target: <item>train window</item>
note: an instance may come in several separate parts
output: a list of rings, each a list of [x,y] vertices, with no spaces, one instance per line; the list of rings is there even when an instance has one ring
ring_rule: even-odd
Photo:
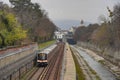
[[[45,60],[45,55],[44,53],[41,57],[42,60]]]
[[[47,58],[47,54],[46,54],[40,53],[42,54],[38,54],[38,59],[41,60],[46,60]]]

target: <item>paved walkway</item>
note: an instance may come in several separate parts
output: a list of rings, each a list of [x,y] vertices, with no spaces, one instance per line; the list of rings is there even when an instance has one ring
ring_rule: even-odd
[[[70,48],[68,44],[66,44],[65,49],[65,65],[66,63],[65,67],[64,80],[76,80],[76,71],[74,62]]]

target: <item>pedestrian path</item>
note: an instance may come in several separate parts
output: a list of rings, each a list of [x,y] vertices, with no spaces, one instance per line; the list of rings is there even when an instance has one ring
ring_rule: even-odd
[[[67,43],[65,47],[65,67],[64,80],[76,80],[76,73],[75,64],[72,56],[72,52],[71,52],[69,44]]]

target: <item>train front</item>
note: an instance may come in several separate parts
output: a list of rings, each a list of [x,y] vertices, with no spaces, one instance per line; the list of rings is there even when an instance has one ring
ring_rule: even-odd
[[[38,53],[37,56],[37,64],[41,66],[47,66],[48,63],[47,58],[47,54],[45,53]]]

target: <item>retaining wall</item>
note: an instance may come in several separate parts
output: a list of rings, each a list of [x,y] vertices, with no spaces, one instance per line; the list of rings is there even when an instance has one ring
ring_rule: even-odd
[[[36,54],[36,50],[38,50],[38,48],[37,44],[31,44],[33,45],[29,45],[23,48],[19,48],[16,52],[16,50],[14,51],[13,49],[13,52],[8,54],[9,55],[5,55],[1,57],[0,58],[0,80],[19,80],[21,76],[34,66],[34,61]]]
[[[120,51],[115,51],[109,48],[104,49],[100,48],[95,45],[88,43],[80,42],[77,44],[83,47],[88,48],[94,51],[98,52],[99,56],[100,55],[111,62],[120,67]]]
[[[20,48],[16,51],[14,51],[10,53],[7,55],[0,57],[0,68],[4,67],[5,66],[15,62],[20,59],[28,55],[35,53],[36,50],[38,49],[37,44],[31,44],[33,45],[29,45],[24,48]]]

